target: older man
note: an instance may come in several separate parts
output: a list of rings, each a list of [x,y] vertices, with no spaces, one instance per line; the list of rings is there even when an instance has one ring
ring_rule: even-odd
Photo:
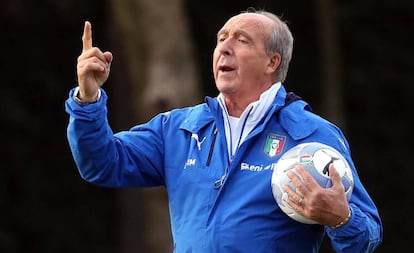
[[[336,252],[372,252],[382,241],[382,225],[377,209],[361,182],[352,161],[347,141],[339,128],[311,112],[305,101],[288,96],[283,84],[292,54],[293,39],[288,27],[274,14],[264,11],[247,12],[231,17],[219,31],[213,57],[213,72],[219,95],[214,98],[207,98],[205,103],[192,107],[177,109],[158,115],[145,124],[135,126],[129,130],[113,134],[106,118],[106,107],[107,95],[101,87],[108,77],[113,54],[92,47],[91,23],[85,22],[83,41],[83,50],[77,65],[79,86],[71,90],[65,109],[69,114],[68,138],[74,159],[83,178],[94,184],[110,187],[132,187],[165,186],[168,191],[174,247],[174,252],[247,252],[317,252],[326,232]],[[274,166],[283,153],[295,145],[310,141],[322,142],[339,150],[351,165],[355,183],[352,197],[348,202],[338,173],[332,165],[329,170],[334,185],[328,189],[321,188],[303,168],[297,168],[304,181],[294,174],[289,174],[292,181],[302,192],[302,196],[286,187],[290,205],[303,215],[320,223],[313,225],[299,223],[285,215],[273,198],[270,181]],[[272,152],[265,152],[269,140],[277,142]]]

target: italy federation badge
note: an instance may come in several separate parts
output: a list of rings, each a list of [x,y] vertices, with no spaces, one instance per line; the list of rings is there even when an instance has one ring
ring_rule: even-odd
[[[272,158],[273,157],[281,153],[286,140],[286,137],[281,135],[273,134],[272,133],[267,137],[265,146],[264,151],[268,156]]]

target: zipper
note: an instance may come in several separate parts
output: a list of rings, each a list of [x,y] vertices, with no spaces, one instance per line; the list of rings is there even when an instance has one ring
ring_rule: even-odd
[[[208,155],[208,160],[207,158],[206,166],[210,166],[211,161],[214,149],[215,144],[218,131],[217,127],[216,127],[213,133],[213,137],[210,147]]]

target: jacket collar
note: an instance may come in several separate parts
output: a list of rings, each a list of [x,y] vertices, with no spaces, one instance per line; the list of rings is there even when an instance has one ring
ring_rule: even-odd
[[[186,117],[182,122],[178,128],[186,130],[192,133],[196,133],[198,132],[207,125],[214,121],[216,117],[214,115],[214,111],[218,111],[212,108],[208,107],[208,103],[202,103],[204,104],[197,105],[191,108]],[[208,97],[206,97],[206,101],[211,100],[215,100]],[[215,101],[217,105],[214,106],[218,106],[218,105],[217,101]]]
[[[197,132],[204,127],[213,121],[216,121],[216,125],[223,126],[223,110],[220,105],[217,97],[212,98],[208,96],[205,99],[205,103],[194,107],[189,112],[187,117],[180,126],[180,128],[192,132]],[[280,84],[277,91],[276,96],[272,102],[267,110],[271,112],[270,114],[272,114],[283,106],[285,99],[286,95],[286,91],[284,87]],[[269,118],[269,113],[265,113],[263,117]]]
[[[301,113],[304,111],[308,111],[309,106],[305,101],[301,100],[296,101],[288,106],[286,106],[292,109],[286,110],[279,110],[284,107],[287,93],[283,85],[281,85],[270,107],[262,120],[262,121],[254,131],[262,131],[264,126],[269,120],[277,114],[281,125],[293,139],[297,140],[305,138],[315,131],[317,127],[316,122],[309,117],[306,113]],[[195,133],[199,132],[203,128],[215,121],[218,128],[224,127],[222,110],[216,96],[215,98],[207,97],[205,99],[205,103],[192,107],[185,120],[181,123],[180,128]]]

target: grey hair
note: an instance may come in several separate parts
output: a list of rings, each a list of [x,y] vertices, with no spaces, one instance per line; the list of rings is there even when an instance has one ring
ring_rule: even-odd
[[[273,27],[271,32],[266,42],[265,47],[266,52],[269,56],[278,53],[281,55],[281,61],[280,65],[276,71],[275,74],[276,81],[284,82],[286,78],[290,62],[292,57],[293,45],[293,37],[289,28],[285,22],[281,18],[274,14],[270,12],[262,10],[256,10],[253,8],[248,8],[245,13],[253,13],[265,16],[271,19],[276,23]]]

